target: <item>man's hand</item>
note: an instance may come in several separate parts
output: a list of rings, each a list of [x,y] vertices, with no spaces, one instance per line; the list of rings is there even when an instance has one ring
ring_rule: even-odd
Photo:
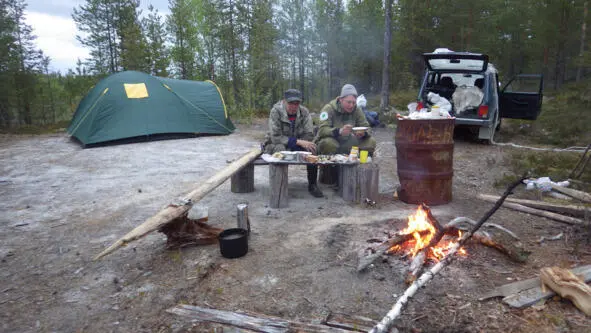
[[[349,136],[351,133],[353,126],[349,124],[345,124],[339,131],[341,136]]]
[[[303,148],[307,151],[311,152],[312,154],[316,154],[316,149],[317,149],[316,145],[312,142],[304,140],[297,140],[295,144]]]

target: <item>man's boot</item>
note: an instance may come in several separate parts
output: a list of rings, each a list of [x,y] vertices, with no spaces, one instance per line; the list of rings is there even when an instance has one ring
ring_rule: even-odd
[[[308,189],[311,195],[318,198],[323,197],[323,195],[322,191],[318,188],[317,184],[318,168],[316,165],[307,165],[307,172],[308,182],[309,184]]]

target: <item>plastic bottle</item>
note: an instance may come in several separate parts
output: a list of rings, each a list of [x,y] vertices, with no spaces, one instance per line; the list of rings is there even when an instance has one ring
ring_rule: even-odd
[[[359,148],[357,146],[353,146],[351,149],[349,156],[349,160],[354,161],[356,161],[358,158]]]

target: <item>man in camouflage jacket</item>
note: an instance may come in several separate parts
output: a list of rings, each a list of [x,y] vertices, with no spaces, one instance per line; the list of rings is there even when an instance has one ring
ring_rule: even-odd
[[[284,99],[276,103],[270,111],[269,120],[269,131],[266,136],[264,147],[264,152],[268,154],[283,151],[308,151],[315,155],[317,148],[313,142],[314,136],[313,122],[309,110],[301,104],[302,99],[300,91],[295,89],[288,89],[284,94]],[[317,165],[307,164],[308,182],[309,184],[308,189],[311,194],[316,197],[323,197],[323,194],[317,185],[317,180],[318,170]]]
[[[318,134],[315,141],[317,143],[319,154],[348,154],[353,146],[359,147],[359,150],[367,150],[371,157],[375,150],[377,143],[368,131],[358,134],[353,133],[352,127],[369,127],[370,126],[361,108],[356,105],[357,92],[354,86],[350,84],[345,84],[342,88],[340,96],[330,102],[323,107],[319,117],[320,121]]]

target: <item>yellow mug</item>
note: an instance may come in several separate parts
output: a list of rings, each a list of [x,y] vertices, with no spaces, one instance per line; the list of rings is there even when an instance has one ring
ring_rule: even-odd
[[[366,150],[361,150],[360,155],[360,163],[366,163],[367,161],[368,155],[368,151]]]

